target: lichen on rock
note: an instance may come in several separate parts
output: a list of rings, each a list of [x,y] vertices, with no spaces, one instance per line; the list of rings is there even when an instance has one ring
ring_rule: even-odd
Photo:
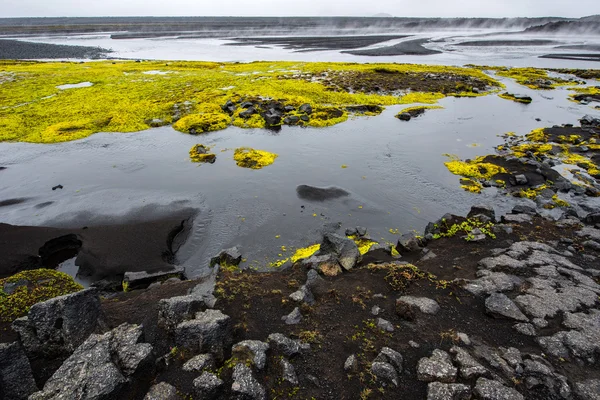
[[[213,153],[209,153],[210,147],[200,144],[196,144],[190,149],[189,154],[190,158],[193,162],[204,163],[214,163],[216,160],[216,155]]]

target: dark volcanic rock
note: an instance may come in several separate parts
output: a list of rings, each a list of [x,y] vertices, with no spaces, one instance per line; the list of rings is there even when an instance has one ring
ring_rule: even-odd
[[[123,282],[127,284],[128,290],[147,288],[151,284],[155,282],[164,280],[175,277],[181,279],[185,279],[184,268],[179,266],[173,266],[172,268],[164,271],[148,272],[144,271],[136,272],[126,272],[124,276]]]
[[[4,343],[0,344],[0,398],[4,399],[21,400],[25,400],[33,393],[38,391],[29,362],[21,346],[17,341],[13,343]]]
[[[360,259],[360,253],[355,242],[350,239],[334,234],[325,234],[322,241],[319,253],[320,255],[331,254],[336,255],[341,266],[346,270],[350,270],[357,264]]]
[[[196,395],[199,399],[207,400],[211,400],[221,398],[220,393],[223,388],[224,382],[215,375],[209,372],[204,372],[201,376],[197,378],[193,381],[194,391]]]
[[[310,201],[323,201],[335,199],[343,197],[349,196],[349,193],[341,188],[333,187],[322,188],[313,186],[305,185],[299,185],[296,189],[297,194],[299,198]]]
[[[210,265],[212,267],[217,264],[224,266],[237,266],[241,263],[242,255],[238,247],[234,247],[222,251],[215,257],[211,258]]]
[[[180,398],[175,387],[165,382],[162,382],[152,386],[144,398],[144,400],[179,400]]]
[[[100,300],[95,289],[88,289],[79,292],[54,298],[44,302],[33,305],[30,310],[28,316],[17,319],[13,323],[13,329],[17,332],[26,351],[29,355],[50,358],[67,355],[71,353],[92,334],[102,329],[103,324]]]
[[[230,317],[217,310],[209,310],[197,313],[195,319],[181,323],[176,327],[175,334],[175,340],[178,346],[181,346],[195,352],[203,352],[213,354],[217,360],[223,361],[225,349],[231,345],[232,339],[232,329]]]
[[[63,364],[45,384],[43,390],[32,395],[29,399],[34,400],[76,399],[87,400],[105,400],[120,398],[123,389],[135,375],[149,365],[152,358],[152,346],[147,343],[140,343],[143,337],[141,326],[124,324],[102,335],[92,334]]]

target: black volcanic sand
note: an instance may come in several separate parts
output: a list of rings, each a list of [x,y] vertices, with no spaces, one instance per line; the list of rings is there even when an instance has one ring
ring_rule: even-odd
[[[407,35],[386,35],[368,36],[362,35],[360,36],[333,36],[311,37],[276,37],[254,38],[236,38],[236,43],[228,43],[224,45],[233,46],[253,46],[276,45],[282,46],[286,49],[293,49],[311,51],[324,50],[355,49],[364,47],[391,40],[405,38]]]
[[[26,42],[24,41],[0,39],[0,59],[64,59],[68,58],[83,59],[97,59],[106,58],[108,53],[112,50],[103,49],[98,47],[60,45],[42,43]]]
[[[441,53],[441,51],[429,49],[422,46],[424,44],[429,42],[429,39],[416,39],[399,43],[395,45],[391,46],[373,49],[350,51],[346,51],[345,53],[357,56],[388,56],[411,55],[428,55]]]
[[[561,43],[556,41],[550,40],[543,40],[489,40],[475,41],[471,41],[461,42],[454,45],[458,46],[530,46],[551,45]]]
[[[600,62],[600,54],[582,54],[560,53],[555,54],[548,54],[540,56],[538,58],[558,59],[569,60],[592,61],[596,61]]]
[[[319,201],[317,202],[328,200],[349,196],[348,192],[340,188],[335,187],[331,187],[323,188],[306,185],[299,185],[296,190],[299,198],[310,201]]]
[[[192,220],[197,211],[192,209],[184,209],[162,216],[118,224],[93,226],[78,228],[63,228],[20,226],[0,224],[0,277],[6,277],[23,270],[45,267],[54,268],[61,262],[78,255],[75,264],[80,267],[79,275],[92,282],[103,279],[120,280],[126,271],[159,271],[171,269],[176,260],[175,254],[185,239]]]

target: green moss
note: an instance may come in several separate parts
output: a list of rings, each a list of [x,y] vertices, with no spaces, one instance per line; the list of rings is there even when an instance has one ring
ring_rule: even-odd
[[[20,317],[26,315],[34,304],[41,302],[60,296],[76,292],[84,288],[75,282],[72,277],[64,273],[49,269],[38,269],[34,270],[24,271],[7,278],[0,279],[0,319],[4,322],[11,322]],[[15,285],[11,294],[7,293],[9,287]]]
[[[237,165],[241,167],[255,169],[259,169],[272,164],[279,155],[261,150],[256,150],[251,148],[243,147],[241,148],[237,148],[234,152],[234,159]]]

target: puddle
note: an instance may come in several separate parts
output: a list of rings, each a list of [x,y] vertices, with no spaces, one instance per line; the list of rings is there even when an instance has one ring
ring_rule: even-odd
[[[61,90],[65,90],[72,89],[89,87],[93,86],[93,83],[89,82],[80,82],[82,83],[72,84],[67,84],[56,86],[57,89]]]

